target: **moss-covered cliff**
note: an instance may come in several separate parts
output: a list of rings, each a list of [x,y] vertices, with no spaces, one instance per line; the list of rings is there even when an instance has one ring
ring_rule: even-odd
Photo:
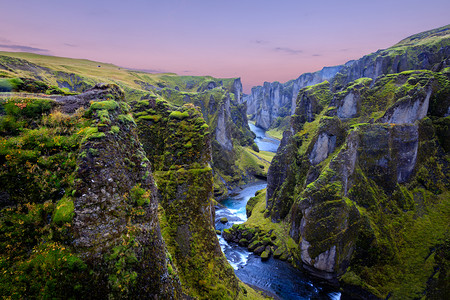
[[[211,143],[209,129],[198,110],[190,103],[186,104],[180,109],[173,108],[164,100],[152,98],[132,104],[134,114],[137,118],[140,139],[154,169],[159,192],[161,205],[160,214],[162,225],[163,235],[180,276],[180,280],[190,296],[211,299],[235,299],[240,291],[237,279],[222,252],[215,234],[214,225],[214,208],[212,203],[213,191],[213,173],[210,166],[211,158]]]
[[[331,88],[335,91],[339,90],[349,83],[360,78],[370,78],[374,80],[381,75],[393,74],[410,70],[424,70],[441,71],[450,66],[450,25],[445,26],[411,36],[401,41],[392,47],[374,52],[359,59],[350,61],[341,66],[327,67],[314,73],[306,73],[301,75],[296,79],[282,84],[278,82],[266,83],[262,86],[253,87],[251,94],[243,98],[248,108],[248,114],[256,121],[256,125],[266,129],[279,127],[282,119],[295,113],[297,96],[300,89],[326,81],[331,82]]]
[[[123,90],[112,84],[100,84],[82,94],[53,99],[35,93],[33,97],[9,96],[1,102],[0,115],[0,203],[1,207],[0,248],[0,295],[15,298],[146,298],[179,299],[187,297],[206,299],[240,299],[259,296],[238,281],[220,249],[213,228],[211,199],[213,191],[210,139],[208,128],[197,109],[189,103],[178,110],[163,100],[154,98],[129,104],[125,100]]]
[[[417,297],[427,289],[427,284],[433,281],[442,283],[448,280],[447,261],[436,250],[447,247],[450,206],[449,149],[445,141],[448,136],[450,72],[439,73],[428,71],[409,71],[401,73],[382,76],[375,80],[362,78],[348,84],[338,92],[331,93],[327,82],[301,90],[298,96],[296,112],[292,117],[292,128],[285,134],[282,144],[269,170],[265,215],[273,221],[290,225],[289,234],[296,244],[295,250],[289,246],[294,263],[324,277],[337,276],[344,285],[357,286],[381,298],[389,294],[394,298],[400,299]]]
[[[2,103],[1,130],[2,138],[1,157],[2,233],[2,296],[11,295],[15,298],[41,297],[114,298],[132,297],[143,298],[151,296],[175,299],[181,297],[181,287],[177,277],[169,273],[170,261],[161,235],[157,213],[157,191],[145,153],[139,143],[135,124],[120,88],[108,85],[99,85],[89,92],[90,101],[67,102],[44,99],[20,98],[12,97]],[[62,113],[69,107],[77,110],[72,114]]]
[[[227,195],[228,190],[242,184],[254,180],[254,175],[266,176],[266,172],[260,172],[258,164],[248,164],[242,148],[247,147],[257,148],[253,141],[254,136],[247,124],[246,106],[243,102],[242,84],[239,78],[218,79],[208,76],[180,76],[173,74],[151,74],[143,72],[129,70],[112,65],[89,61],[22,53],[10,53],[3,52],[0,56],[0,92],[23,92],[40,93],[44,96],[56,99],[60,95],[76,94],[86,91],[97,83],[103,82],[116,84],[124,90],[126,102],[146,100],[156,97],[165,99],[171,104],[180,107],[188,103],[198,106],[210,130],[212,143],[212,166],[214,173],[215,193],[216,197],[223,197]]]

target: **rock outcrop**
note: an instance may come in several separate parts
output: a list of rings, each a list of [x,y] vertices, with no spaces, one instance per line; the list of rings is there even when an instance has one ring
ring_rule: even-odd
[[[246,105],[243,101],[241,79],[212,79],[206,82],[191,82],[188,87],[192,91],[187,91],[182,88],[177,90],[170,86],[167,86],[156,92],[170,102],[181,105],[185,103],[191,103],[199,107],[211,133],[212,149],[212,165],[214,174],[215,194],[216,197],[226,197],[228,190],[233,188],[240,184],[246,183],[255,180],[252,171],[247,169],[243,170],[240,167],[242,159],[240,156],[241,148],[247,146],[256,146],[253,141],[254,135],[250,130],[248,123],[246,112]]]
[[[303,74],[295,80],[289,81],[283,84],[278,82],[268,83],[270,82],[265,82],[263,86],[253,87],[251,93],[243,98],[243,101],[247,103],[247,114],[252,115],[256,123],[256,126],[266,129],[268,129],[278,117],[285,117],[291,115],[295,109],[295,105],[298,93],[302,88],[320,83],[327,80],[331,80],[344,66],[336,66],[334,67],[325,67],[320,71],[312,73],[307,73]]]
[[[296,112],[291,118],[291,129],[287,132],[269,170],[266,204],[267,214],[274,222],[288,222],[290,226],[290,235],[298,245],[292,254],[310,271],[325,278],[339,277],[342,283],[355,285],[366,289],[382,298],[388,293],[405,293],[411,297],[415,292],[402,284],[402,280],[389,272],[385,265],[397,266],[410,277],[419,276],[414,267],[409,269],[400,265],[412,259],[418,268],[429,263],[425,255],[409,258],[402,256],[413,250],[427,252],[428,247],[438,247],[447,233],[446,225],[420,229],[421,234],[436,234],[425,243],[402,242],[392,236],[408,239],[412,233],[410,217],[414,218],[418,224],[426,223],[429,218],[445,218],[449,204],[450,182],[448,160],[449,153],[442,141],[441,123],[449,122],[444,112],[450,105],[448,94],[450,75],[448,71],[443,73],[427,71],[412,71],[382,76],[376,80],[362,78],[350,83],[336,93],[326,92],[330,84],[326,82],[301,90],[298,96]],[[367,271],[376,273],[393,282],[376,283]],[[432,269],[428,268],[427,276],[432,276]]]
[[[100,85],[81,96],[79,105],[85,105],[87,99],[92,99],[88,111],[94,121],[87,130],[97,129],[97,133],[87,136],[86,141],[81,146],[75,182],[73,232],[74,236],[73,245],[76,252],[98,275],[98,288],[92,292],[101,298],[104,287],[108,286],[107,292],[110,296],[121,297],[128,295],[133,298],[158,297],[172,299],[181,298],[181,287],[178,279],[168,272],[169,259],[166,255],[165,245],[161,235],[157,211],[158,205],[157,190],[147,158],[138,138],[136,126],[124,101],[123,94],[117,86]],[[102,101],[106,97],[95,99],[95,95],[102,95],[106,93],[110,95],[108,100]],[[72,98],[70,103],[61,102],[63,108],[74,105]],[[127,257],[127,262],[121,264],[121,256]],[[127,275],[133,279],[128,280]]]
[[[204,298],[235,298],[239,293],[238,281],[221,250],[214,228],[214,207],[212,203],[213,191],[213,172],[210,166],[211,158],[211,135],[206,124],[198,110],[191,104],[186,104],[180,109],[173,108],[165,101],[155,98],[132,103],[133,112],[137,117],[140,139],[152,165],[155,169],[159,197],[161,205],[162,225],[163,235],[178,271],[182,284],[189,292],[189,296]]]
[[[20,155],[1,166],[2,190],[8,194],[13,205],[5,209],[10,212],[8,216],[2,215],[2,229],[11,232],[21,231],[20,226],[4,227],[14,218],[26,215],[31,210],[35,216],[24,226],[32,226],[33,230],[18,236],[15,242],[23,245],[23,253],[16,252],[11,256],[2,256],[3,277],[10,270],[17,270],[17,274],[25,284],[2,285],[10,295],[20,298],[72,297],[77,298],[154,298],[177,299],[182,297],[181,285],[176,273],[171,271],[172,263],[161,234],[158,216],[158,193],[149,162],[139,141],[137,130],[129,105],[125,103],[123,90],[114,85],[101,84],[75,98],[53,100],[43,99],[19,99],[5,104],[7,114],[0,119],[3,125],[6,118],[18,118],[22,124],[29,124],[29,129],[8,130],[2,125],[1,133],[5,141],[22,140],[34,140],[24,146],[25,155]],[[15,144],[2,148],[1,161],[5,161],[5,155],[19,153]],[[33,169],[34,176],[26,175],[25,165]],[[14,112],[16,104],[23,102],[22,110]],[[2,243],[2,253],[8,248]],[[21,206],[28,208],[24,214]],[[14,176],[14,182],[10,181],[9,176]]]

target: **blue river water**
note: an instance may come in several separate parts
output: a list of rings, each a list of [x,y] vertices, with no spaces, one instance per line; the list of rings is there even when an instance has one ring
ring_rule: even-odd
[[[329,286],[326,283],[313,279],[301,271],[294,268],[289,264],[283,261],[271,258],[266,261],[262,261],[259,256],[254,255],[245,248],[233,243],[227,243],[220,234],[218,236],[221,247],[229,262],[235,270],[235,274],[244,282],[267,292],[278,299],[341,299],[341,294],[337,289]],[[233,224],[241,224],[247,220],[245,207],[248,200],[255,195],[256,191],[266,188],[267,182],[262,180],[242,187],[228,198],[221,201],[222,206],[216,208],[216,218],[215,222],[216,228],[221,231],[226,228],[230,228]],[[276,152],[280,141],[266,137],[264,130],[249,123],[251,129],[257,136],[255,140],[260,150],[267,151]],[[223,225],[220,221],[221,217],[226,217],[229,221]]]
[[[261,151],[263,151],[276,152],[278,147],[280,143],[280,141],[270,137],[266,136],[264,129],[261,128],[249,123],[250,128],[256,135],[255,141]]]

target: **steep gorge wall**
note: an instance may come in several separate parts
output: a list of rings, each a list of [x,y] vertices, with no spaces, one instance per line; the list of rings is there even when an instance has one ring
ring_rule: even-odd
[[[213,191],[213,174],[210,166],[211,158],[211,139],[208,126],[203,119],[201,113],[190,103],[177,110],[161,99],[150,99],[132,103],[133,112],[137,119],[140,139],[154,169],[160,199],[163,236],[168,246],[182,283],[189,296],[204,298],[236,298],[240,292],[239,283],[222,252],[214,231],[214,207],[212,203]]]
[[[161,232],[157,213],[158,203],[157,190],[149,164],[137,135],[137,129],[122,90],[114,85],[99,84],[84,94],[68,99],[51,100],[27,98],[3,102],[6,114],[1,116],[2,151],[0,157],[3,163],[1,169],[2,182],[7,183],[1,187],[2,200],[2,262],[2,285],[1,294],[22,298],[74,297],[79,298],[145,298],[149,297],[175,299],[182,297],[181,285],[176,274],[170,272],[171,264]],[[16,236],[14,243],[21,246],[23,253],[15,251],[7,255],[4,237],[11,234]],[[21,126],[28,124],[26,129],[10,127],[17,122]],[[10,222],[16,218],[25,218],[26,222]],[[16,142],[25,143],[23,149]],[[16,278],[8,283],[11,276]]]
[[[21,298],[134,298],[182,299],[192,297],[208,299],[229,299],[244,298],[242,287],[221,251],[213,226],[213,176],[211,166],[211,145],[209,129],[196,107],[189,103],[177,109],[157,97],[128,104],[124,98],[124,92],[116,85],[100,84],[84,93],[55,100],[47,99],[19,98],[0,102],[0,176],[2,183],[0,190],[0,233],[1,263],[0,295]]]
[[[278,117],[285,117],[291,115],[295,109],[295,103],[298,93],[302,88],[320,83],[324,81],[332,79],[344,66],[336,66],[334,67],[325,67],[320,71],[312,73],[308,73],[302,74],[299,78],[287,82],[283,84],[276,82],[271,83],[265,82],[263,86],[253,87],[251,93],[248,95],[243,97],[243,101],[247,103],[247,114],[252,115],[256,123],[256,126],[266,129],[268,129]]]
[[[73,245],[77,252],[99,275],[98,287],[95,292],[100,298],[107,294],[116,297],[123,297],[128,294],[134,298],[158,297],[173,299],[181,298],[181,287],[178,279],[168,272],[170,262],[166,254],[165,244],[161,235],[157,212],[158,204],[157,189],[144,150],[140,144],[136,128],[131,116],[129,107],[124,101],[124,94],[110,85],[104,93],[113,97],[105,101],[92,102],[88,112],[94,121],[87,130],[97,129],[81,147],[75,184],[74,215],[73,228],[74,238]],[[109,286],[109,291],[103,295],[101,286]],[[125,262],[121,261],[121,256],[126,258]]]
[[[328,278],[338,275],[342,283],[361,287],[382,298],[391,292],[394,297],[413,297],[426,289],[427,280],[432,274],[436,261],[429,261],[426,253],[433,247],[443,247],[449,225],[440,221],[449,217],[449,192],[450,184],[448,159],[449,151],[442,142],[442,124],[448,124],[450,73],[436,73],[428,71],[410,71],[402,73],[382,76],[375,81],[369,78],[362,78],[350,83],[337,93],[329,92],[329,82],[303,89],[298,95],[296,112],[292,117],[290,132],[286,134],[269,170],[266,204],[267,213],[273,222],[287,222],[290,226],[290,235],[297,244],[297,250],[292,253],[304,267],[317,275]],[[390,267],[415,280],[418,287],[416,291],[405,284],[403,276],[389,272]],[[435,222],[433,226],[417,229],[418,224],[425,224],[431,219]],[[417,243],[410,239],[418,234],[428,237]],[[375,280],[369,273],[377,274],[379,279]],[[412,250],[417,254],[408,257]]]
[[[179,105],[190,103],[200,108],[203,117],[208,125],[211,136],[212,158],[212,165],[214,174],[215,194],[216,197],[225,197],[229,189],[254,180],[253,173],[249,170],[244,170],[239,167],[241,159],[239,153],[239,148],[247,146],[256,146],[253,141],[254,135],[250,130],[247,120],[246,109],[246,105],[243,101],[242,94],[242,84],[239,78],[233,79],[221,80],[217,79],[202,83],[201,85],[193,83],[185,87],[177,85],[178,89],[168,86],[157,92],[160,96],[172,103]],[[182,91],[188,87],[193,91]]]

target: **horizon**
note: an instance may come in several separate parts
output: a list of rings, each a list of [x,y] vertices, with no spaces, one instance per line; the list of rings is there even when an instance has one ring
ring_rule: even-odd
[[[62,3],[51,0],[35,2],[27,0],[7,4],[2,17],[10,30],[0,29],[0,50],[7,52],[26,52],[44,55],[88,60],[110,64],[129,69],[192,76],[210,76],[218,78],[241,78],[245,93],[249,93],[252,87],[268,82],[286,82],[306,73],[318,71],[325,67],[341,65],[381,49],[385,49],[414,34],[448,25],[449,1],[430,0],[425,8],[419,1],[397,1],[393,3],[385,0],[375,3],[363,3],[352,1],[342,4],[331,1],[316,3],[301,3],[292,0],[274,3],[251,0],[242,2],[232,1],[222,3],[199,0],[191,1],[135,1],[130,5],[119,1],[97,2],[82,0],[76,3]]]

